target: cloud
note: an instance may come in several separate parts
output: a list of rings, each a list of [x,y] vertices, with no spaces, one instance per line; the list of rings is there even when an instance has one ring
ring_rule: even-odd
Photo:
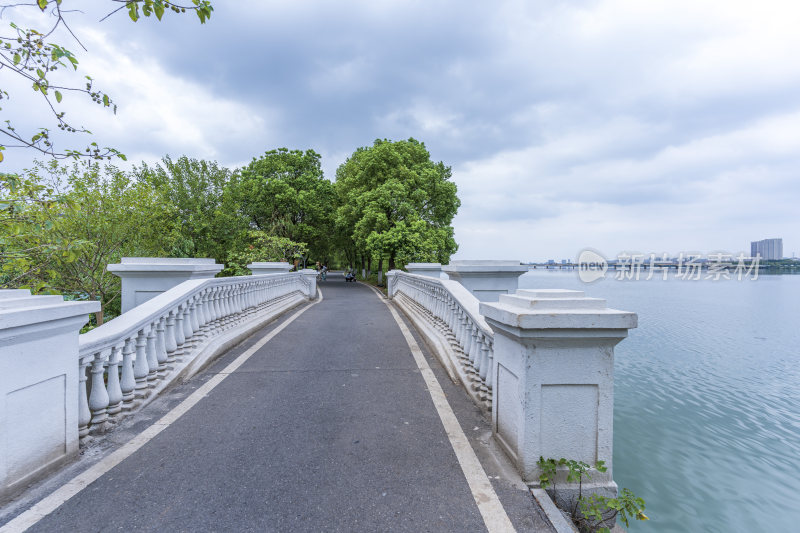
[[[799,161],[800,32],[796,32],[800,4],[787,0],[713,2],[602,0],[528,2],[513,0],[485,3],[401,1],[243,1],[217,2],[211,22],[201,27],[191,16],[167,15],[162,23],[144,19],[135,25],[120,15],[98,25],[94,14],[80,19],[79,32],[92,40],[85,65],[122,103],[117,119],[92,117],[94,131],[142,158],[184,153],[236,166],[273,147],[312,148],[323,154],[323,167],[329,178],[352,151],[379,138],[401,139],[413,136],[425,142],[434,159],[451,165],[463,204],[455,223],[462,254],[480,257],[516,256],[526,258],[572,257],[584,245],[612,253],[624,249],[671,251],[745,248],[751,239],[783,235],[787,252],[799,248],[795,212],[800,199],[795,173]],[[98,9],[87,0],[87,14]]]

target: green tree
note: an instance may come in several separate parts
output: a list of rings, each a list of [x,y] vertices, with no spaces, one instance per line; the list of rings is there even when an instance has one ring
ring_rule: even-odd
[[[71,208],[70,200],[42,182],[37,175],[30,176],[0,173],[0,287],[15,288],[28,282],[36,293],[45,288],[43,283],[36,281],[45,275],[47,268],[56,261],[65,261],[74,260],[78,252],[90,245],[89,241],[68,238],[61,239],[49,233],[53,225],[52,220],[65,210]]]
[[[28,82],[40,98],[41,105],[51,113],[55,128],[67,133],[92,133],[75,122],[67,119],[62,102],[64,95],[78,95],[116,112],[117,107],[110,95],[96,87],[91,76],[81,76],[78,82],[62,82],[63,77],[78,70],[79,61],[75,53],[52,39],[66,31],[82,49],[86,50],[68,24],[67,16],[78,10],[69,8],[75,3],[68,0],[30,0],[19,2],[0,4],[5,17],[21,10],[40,12],[42,17],[40,28],[23,28],[11,21],[9,33],[0,34],[0,70]],[[125,160],[125,155],[110,147],[101,148],[93,141],[83,150],[72,149],[56,150],[52,126],[21,130],[5,119],[5,126],[0,128],[0,162],[4,161],[3,151],[7,148],[25,148],[37,150],[54,158],[82,158],[102,159],[117,156]],[[106,0],[102,3],[111,11],[103,19],[120,11],[126,11],[134,23],[142,16],[149,17],[153,14],[159,21],[167,12],[182,13],[194,11],[202,24],[211,16],[213,9],[210,0],[193,0],[185,5],[165,0]],[[0,89],[0,102],[12,98],[5,83]]]
[[[157,190],[164,202],[174,206],[179,224],[180,239],[172,255],[213,258],[220,262],[225,262],[231,247],[240,234],[247,230],[248,225],[234,194],[238,184],[238,174],[213,162],[182,157],[174,161],[167,155],[160,164],[150,167],[145,164],[134,170],[139,180],[148,182]]]
[[[224,273],[230,275],[250,275],[247,265],[253,262],[278,261],[292,262],[303,257],[309,252],[306,244],[293,241],[287,238],[271,235],[259,230],[250,230],[241,235],[236,244],[231,250],[227,259],[227,267]]]
[[[356,249],[361,253],[378,259],[380,272],[383,268],[383,260],[388,259],[389,270],[395,268],[397,261],[435,261],[446,263],[457,249],[451,223],[460,205],[455,184],[451,180],[451,169],[440,162],[434,163],[423,143],[412,138],[406,141],[375,140],[373,146],[359,148],[337,170],[336,187],[340,205],[337,211],[337,225],[349,232]]]
[[[280,148],[266,153],[241,170],[242,177],[237,197],[242,210],[253,227],[269,234],[308,244],[309,254],[319,260],[327,260],[327,255],[332,252],[331,242],[334,222],[335,196],[333,184],[324,178],[320,162],[320,155],[312,150],[303,151]]]
[[[105,314],[109,308],[118,310],[121,280],[106,270],[108,264],[119,262],[120,258],[127,255],[142,256],[163,255],[173,247],[178,232],[174,208],[161,200],[155,189],[145,182],[138,181],[110,164],[102,168],[96,163],[74,164],[70,167],[59,165],[56,160],[46,164],[38,163],[26,176],[31,182],[41,183],[53,191],[64,190],[59,194],[63,200],[58,209],[46,209],[43,205],[37,217],[47,221],[41,227],[40,239],[46,243],[81,242],[81,246],[72,248],[69,254],[52,254],[46,247],[25,250],[27,260],[38,267],[31,270],[27,276],[29,283],[40,286],[44,285],[79,299],[100,300],[102,308],[96,315],[97,326],[103,323]]]

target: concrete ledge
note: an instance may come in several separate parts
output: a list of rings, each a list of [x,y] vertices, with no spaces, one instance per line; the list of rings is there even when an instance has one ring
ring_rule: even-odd
[[[530,491],[533,497],[545,514],[553,527],[557,533],[579,533],[578,530],[574,525],[571,520],[565,517],[563,512],[558,508],[544,489],[537,487],[531,487]]]
[[[258,275],[273,274],[286,273],[290,271],[294,268],[294,265],[287,262],[254,262],[247,265],[247,267],[251,272],[252,275]]]
[[[79,456],[77,451],[52,460],[40,466],[31,472],[0,489],[0,506],[5,504],[22,493],[32,484],[43,479],[59,470],[65,465],[75,460]]]
[[[443,272],[441,263],[410,263],[405,265],[405,268],[408,273],[413,274],[421,275],[438,279],[449,279],[446,273]]]

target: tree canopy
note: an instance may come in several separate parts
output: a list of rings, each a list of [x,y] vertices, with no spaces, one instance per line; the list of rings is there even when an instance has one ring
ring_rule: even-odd
[[[388,259],[390,269],[395,268],[397,262],[428,261],[449,262],[449,258],[457,249],[451,224],[460,204],[455,183],[451,182],[451,168],[440,162],[434,163],[423,143],[412,138],[405,141],[376,140],[372,146],[359,148],[338,168],[336,185],[339,201],[337,224],[348,232],[354,246],[360,251],[378,259],[381,266],[383,259]]]
[[[332,252],[331,245],[334,220],[335,196],[333,184],[323,176],[319,154],[311,150],[302,151],[281,148],[267,152],[262,156],[254,159],[241,172],[241,180],[237,187],[236,199],[249,223],[253,228],[297,242],[307,243],[309,254],[322,259]]]
[[[105,311],[112,305],[118,315],[119,279],[105,269],[108,264],[117,263],[123,255],[169,255],[179,234],[175,207],[161,199],[153,188],[111,165],[103,167],[96,163],[86,163],[63,166],[52,160],[49,164],[39,163],[21,179],[52,197],[50,202],[33,202],[27,206],[24,219],[19,220],[14,231],[4,235],[4,252],[0,256],[6,278],[4,285],[16,286],[27,285],[36,290],[47,287],[80,299],[100,300],[102,307],[95,322],[102,324]]]
[[[236,236],[249,227],[241,215],[241,210],[234,197],[240,174],[220,166],[217,162],[193,159],[183,156],[174,161],[166,155],[160,164],[150,166],[143,164],[134,170],[137,179],[149,183],[160,197],[161,201],[173,207],[180,230],[180,241],[175,243],[175,252],[191,257],[212,257],[223,263]]]
[[[0,173],[0,286],[62,292],[71,298],[99,300],[103,305],[95,324],[119,313],[120,280],[105,268],[125,256],[209,257],[227,265],[222,275],[247,275],[250,262],[284,260],[303,266],[309,261],[342,266],[371,265],[375,260],[381,273],[386,259],[390,269],[414,260],[447,262],[456,249],[451,223],[460,204],[449,166],[433,162],[422,142],[411,139],[403,141],[376,140],[373,146],[358,148],[338,169],[335,184],[323,176],[319,154],[312,150],[269,150],[240,170],[230,170],[213,161],[165,157],[156,165],[143,164],[129,171],[91,161],[74,162],[69,166],[52,159],[18,175]]]

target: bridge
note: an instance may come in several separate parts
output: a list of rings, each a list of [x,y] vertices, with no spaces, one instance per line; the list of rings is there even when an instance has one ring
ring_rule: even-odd
[[[187,279],[126,311],[123,315],[83,335],[77,333],[97,304],[31,296],[23,291],[0,291],[0,392],[5,397],[0,428],[7,438],[0,448],[0,531],[154,530],[323,531],[566,531],[566,523],[545,492],[537,488],[539,455],[612,463],[613,348],[635,324],[634,314],[607,309],[604,302],[573,291],[514,291],[514,276],[496,275],[497,302],[488,301],[485,276],[468,267],[446,279],[429,266],[424,273],[389,271],[387,295],[363,283],[346,283],[340,274],[318,282],[315,271],[271,271],[268,264],[256,275],[231,278]],[[617,491],[609,472],[594,472],[592,490],[609,495]],[[485,285],[476,293],[470,290],[469,272]]]

